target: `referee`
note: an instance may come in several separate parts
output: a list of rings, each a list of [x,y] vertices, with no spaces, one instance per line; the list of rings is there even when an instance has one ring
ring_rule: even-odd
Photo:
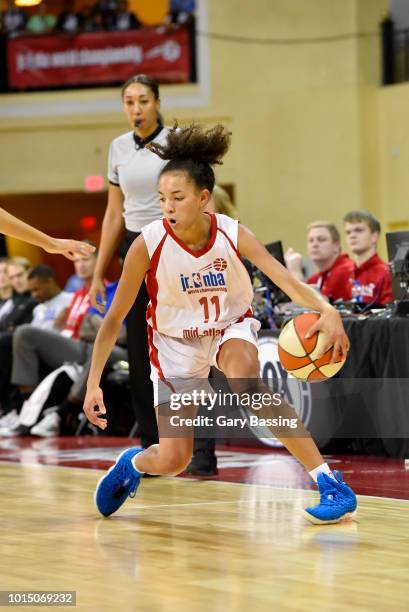
[[[162,217],[157,190],[157,182],[160,171],[166,163],[145,146],[153,141],[163,145],[166,141],[169,129],[163,126],[159,108],[160,104],[158,84],[148,76],[140,74],[132,77],[122,86],[123,109],[132,130],[114,139],[110,146],[108,168],[109,189],[107,206],[102,225],[101,239],[95,272],[89,294],[92,303],[97,307],[97,297],[105,301],[104,277],[107,268],[120,243],[125,228],[125,246],[127,251],[144,226]],[[127,318],[128,351],[133,408],[141,436],[141,445],[145,448],[158,442],[158,433],[154,409],[153,387],[150,378],[150,367],[147,332],[146,310],[149,299],[144,283]]]

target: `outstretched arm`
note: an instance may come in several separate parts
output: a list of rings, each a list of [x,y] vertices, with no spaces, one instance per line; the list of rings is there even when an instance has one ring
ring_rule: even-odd
[[[99,386],[102,373],[108,358],[116,341],[124,320],[135,300],[138,292],[150,265],[149,256],[143,236],[139,236],[133,243],[126,256],[120,281],[111,305],[98,332],[94,345],[92,359],[87,385],[87,393],[84,404],[84,411],[91,422],[103,429],[106,427],[106,419],[102,416],[106,411],[103,400],[102,392]],[[98,405],[98,411],[93,410]],[[137,337],[134,341],[138,341]]]
[[[91,245],[74,240],[54,238],[42,232],[20,220],[4,210],[0,207],[0,232],[5,234],[25,241],[37,246],[41,247],[48,252],[53,253],[62,254],[69,259],[73,260],[76,256],[83,255],[87,255],[95,251],[95,247]]]
[[[334,360],[340,355],[345,359],[349,348],[349,341],[345,333],[341,319],[337,311],[314,289],[298,280],[281,264],[272,256],[250,230],[243,226],[239,225],[238,242],[238,248],[241,254],[246,257],[289,296],[291,300],[303,307],[318,311],[321,315],[320,319],[311,328],[308,333],[308,337],[319,330],[325,331],[327,338],[327,345],[323,348],[322,353],[326,352],[329,348],[334,347],[332,359]]]

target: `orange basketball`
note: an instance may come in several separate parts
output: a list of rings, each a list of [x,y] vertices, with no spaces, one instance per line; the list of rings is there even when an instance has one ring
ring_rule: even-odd
[[[310,338],[306,339],[305,334],[319,318],[318,313],[309,312],[297,316],[286,324],[281,331],[278,341],[278,350],[280,361],[289,374],[299,379],[311,382],[324,380],[333,376],[342,368],[345,360],[339,359],[334,363],[330,364],[332,353],[332,349],[328,350],[318,359],[316,357],[325,343],[325,333],[320,331],[316,333]]]

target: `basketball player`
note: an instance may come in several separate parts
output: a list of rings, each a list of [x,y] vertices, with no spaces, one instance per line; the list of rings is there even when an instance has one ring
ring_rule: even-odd
[[[0,207],[0,232],[7,235],[14,237],[40,247],[50,253],[62,254],[70,260],[74,260],[75,256],[88,255],[95,251],[95,247],[91,245],[74,240],[53,238],[29,225],[20,220],[4,210]]]
[[[311,288],[301,283],[273,258],[249,230],[228,216],[203,212],[214,186],[215,176],[211,166],[220,162],[230,145],[230,135],[221,124],[206,131],[194,125],[186,128],[170,130],[166,145],[151,144],[151,149],[169,162],[160,171],[158,189],[164,218],[147,225],[129,250],[117,292],[95,342],[84,410],[89,420],[104,430],[107,424],[103,395],[99,386],[102,372],[123,321],[145,277],[150,298],[147,314],[150,351],[156,406],[162,403],[159,399],[159,382],[174,379],[188,383],[190,379],[207,379],[211,364],[218,367],[228,379],[233,392],[268,392],[259,377],[257,334],[260,323],[252,317],[251,306],[253,291],[248,275],[239,257],[239,253],[246,257],[298,304],[319,312],[321,316],[308,333],[324,330],[327,335],[327,345],[323,351],[333,347],[333,361],[338,354],[345,358],[350,345],[338,313]],[[142,474],[176,475],[185,469],[191,457],[193,445],[193,428],[186,426],[185,437],[164,435],[161,429],[162,408],[157,412],[160,442],[146,449],[130,448],[121,453],[116,463],[97,484],[96,503],[101,514],[108,516],[117,510],[137,489]],[[304,466],[318,485],[321,496],[319,505],[305,511],[306,517],[314,523],[333,523],[352,515],[356,508],[356,495],[324,461],[311,437],[299,423],[300,437],[281,435],[276,429],[272,430],[287,448]],[[281,414],[297,414],[287,405],[280,405]]]

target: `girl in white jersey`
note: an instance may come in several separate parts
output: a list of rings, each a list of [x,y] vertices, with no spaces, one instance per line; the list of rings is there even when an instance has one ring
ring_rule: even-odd
[[[256,340],[259,323],[251,316],[252,288],[239,254],[246,257],[299,305],[321,312],[320,320],[309,331],[325,330],[329,342],[322,352],[333,346],[334,359],[339,354],[346,358],[349,342],[337,311],[312,289],[296,280],[268,252],[252,233],[238,222],[227,217],[203,212],[214,186],[215,179],[211,164],[220,163],[230,144],[230,135],[221,124],[207,131],[193,125],[187,128],[171,130],[166,145],[151,144],[152,149],[163,159],[169,160],[160,173],[158,188],[164,219],[153,222],[145,228],[128,253],[117,292],[96,339],[84,408],[90,422],[104,429],[107,424],[102,392],[99,386],[103,368],[114,344],[122,322],[145,278],[150,298],[147,315],[153,381],[157,392],[160,379],[172,386],[172,380],[206,379],[211,365],[218,367],[229,380],[232,390],[242,392],[250,379],[252,391],[268,391],[259,378],[259,366]],[[193,445],[193,428],[185,427],[185,437],[161,435],[161,415],[159,421],[160,443],[147,449],[131,448],[121,453],[115,464],[98,483],[95,498],[98,509],[105,517],[115,512],[129,496],[135,493],[142,474],[176,475],[184,470],[190,461]],[[306,518],[317,523],[337,522],[355,512],[357,498],[338,473],[332,473],[309,435],[298,421],[296,437],[283,437],[283,430],[272,430],[292,454],[304,465],[318,485],[321,495],[321,503],[305,511]],[[288,405],[280,405],[281,414],[297,416]],[[156,405],[160,403],[156,392]]]

